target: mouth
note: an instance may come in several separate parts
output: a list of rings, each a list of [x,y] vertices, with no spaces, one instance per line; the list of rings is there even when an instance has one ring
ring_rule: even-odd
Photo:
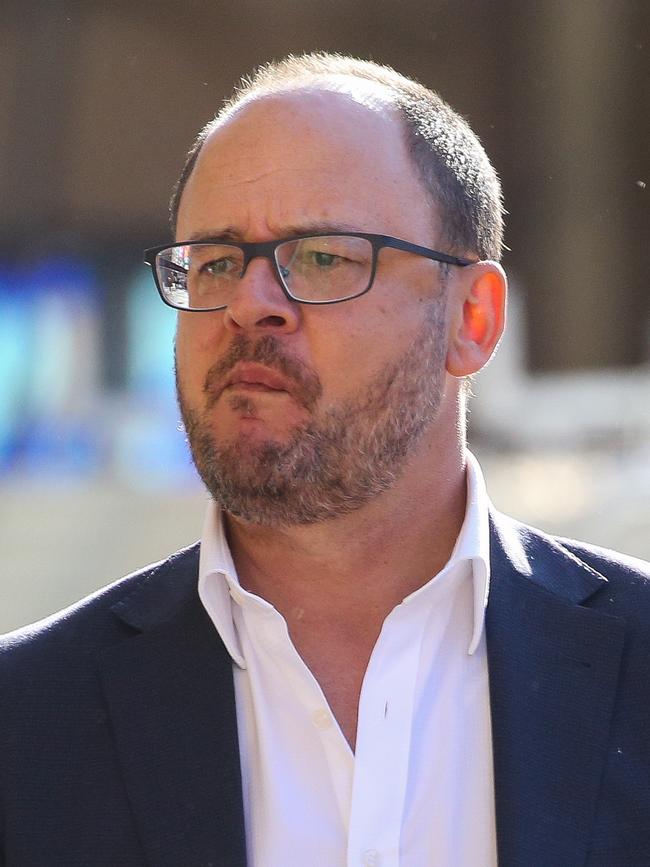
[[[206,403],[206,410],[211,410],[223,396],[266,400],[263,395],[269,395],[268,401],[274,403],[280,399],[279,395],[290,398],[298,407],[312,413],[322,392],[322,386],[316,373],[303,362],[282,352],[274,338],[264,336],[253,346],[249,340],[235,341],[228,352],[208,370],[203,387]]]
[[[271,387],[258,382],[236,381],[225,387],[230,390],[234,390],[268,392],[279,392],[284,390]]]
[[[221,391],[228,389],[245,391],[290,393],[291,389],[288,380],[281,374],[262,365],[253,363],[238,363],[227,377]]]

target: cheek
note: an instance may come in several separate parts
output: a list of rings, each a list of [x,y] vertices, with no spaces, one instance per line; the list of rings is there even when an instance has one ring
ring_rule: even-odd
[[[181,313],[178,318],[175,345],[176,363],[179,377],[184,390],[192,394],[198,393],[202,388],[206,373],[215,357],[214,337],[215,331],[213,324],[200,320],[210,318],[209,316],[201,317]]]
[[[176,336],[176,342],[184,351],[200,353],[214,352],[216,346],[223,332],[223,313],[178,313]]]
[[[404,353],[410,342],[410,325],[406,327],[396,311],[389,309],[387,304],[368,309],[367,315],[342,315],[315,333],[311,342],[314,362],[324,388],[324,393],[334,399],[354,398],[389,364]]]

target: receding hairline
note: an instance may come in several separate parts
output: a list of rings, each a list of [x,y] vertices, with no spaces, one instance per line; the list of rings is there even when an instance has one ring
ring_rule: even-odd
[[[309,123],[309,118],[312,113],[313,103],[300,98],[313,97],[318,94],[341,96],[343,106],[357,107],[367,111],[392,125],[406,145],[405,125],[403,116],[394,100],[389,100],[388,95],[370,91],[364,94],[356,92],[351,88],[331,88],[320,83],[306,82],[301,86],[268,92],[253,92],[237,103],[228,111],[221,112],[204,127],[201,145],[197,153],[197,157],[212,136],[231,123],[235,123],[243,113],[258,106],[271,105],[275,102],[290,104],[295,96],[297,107],[296,118],[301,121],[304,117]]]
[[[203,175],[206,166],[222,166],[223,147],[230,155],[242,149],[250,137],[254,137],[253,160],[278,133],[283,142],[280,156],[284,167],[306,158],[312,170],[318,165],[322,146],[330,161],[332,152],[339,153],[341,162],[333,163],[339,166],[349,159],[356,172],[371,171],[364,180],[365,187],[380,186],[383,179],[399,178],[400,187],[410,189],[410,208],[421,215],[424,206],[431,236],[419,242],[435,246],[441,221],[437,206],[433,204],[410,155],[401,117],[391,102],[373,100],[371,105],[357,94],[311,84],[279,92],[259,94],[237,106],[228,116],[216,118],[208,125],[209,132],[203,141],[191,174],[186,179],[183,195],[193,189],[201,190]],[[329,220],[302,220],[293,226],[282,225],[286,234],[323,233],[330,231],[360,231],[359,222],[340,222],[335,211]],[[375,222],[374,232],[386,231],[385,222]],[[184,198],[179,202],[178,213],[180,217],[183,207]],[[294,140],[298,145],[293,157],[291,147]],[[183,239],[188,235],[179,221]],[[381,163],[381,179],[376,174]],[[318,96],[325,96],[325,101],[318,102]]]
[[[260,85],[227,102],[207,127],[214,129],[253,103],[269,99],[321,92],[339,94],[344,97],[348,97],[357,104],[370,110],[379,111],[389,114],[393,112],[396,120],[402,121],[397,96],[393,90],[383,83],[357,77],[351,74],[329,73],[317,76],[298,78],[279,82],[270,86]]]
[[[252,76],[244,78],[217,114],[196,137],[174,189],[170,205],[170,214],[174,231],[182,193],[209,134],[254,101],[299,92],[340,92],[349,96],[358,104],[384,112],[394,113],[411,159],[422,180],[424,191],[433,209],[445,217],[447,241],[456,255],[477,254],[482,258],[500,258],[503,234],[503,214],[502,193],[498,177],[480,141],[465,119],[433,90],[387,66],[364,60],[321,52],[296,57],[291,55],[278,62],[271,62],[257,69]]]
[[[406,121],[394,93],[387,87],[379,82],[358,79],[350,74],[344,75],[338,74],[324,75],[315,80],[310,78],[286,82],[286,86],[253,88],[240,98],[233,98],[205,125],[195,140],[195,147],[191,163],[185,167],[190,169],[181,177],[177,196],[173,196],[172,203],[175,208],[173,226],[174,230],[184,190],[193,172],[201,153],[211,137],[232,122],[236,122],[240,114],[257,104],[318,93],[327,93],[338,94],[362,108],[381,115],[394,124],[404,143],[407,144],[407,134]]]
[[[187,170],[180,179],[171,202],[174,208],[172,228],[175,232],[183,194],[205,147],[211,138],[230,123],[238,120],[239,115],[258,104],[319,93],[338,94],[363,109],[380,115],[394,125],[405,147],[404,155],[418,175],[417,164],[409,153],[407,119],[395,92],[383,82],[359,77],[351,73],[337,73],[336,72],[287,80],[267,86],[255,86],[238,96],[238,91],[203,128],[195,141],[195,149],[190,164],[186,165]],[[434,212],[435,222],[438,223],[437,203],[432,199],[430,203]],[[424,195],[431,197],[422,179],[418,177]]]

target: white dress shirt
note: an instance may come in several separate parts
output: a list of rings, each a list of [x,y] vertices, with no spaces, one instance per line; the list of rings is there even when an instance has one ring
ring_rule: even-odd
[[[468,453],[466,518],[447,565],[425,585],[408,596],[387,615],[366,671],[360,697],[355,754],[350,750],[318,683],[293,646],[284,618],[273,606],[240,586],[216,505],[209,504],[201,545],[199,596],[233,659],[249,867],[493,867],[497,866],[491,735],[484,615],[489,585],[489,536],[486,488],[477,461]]]

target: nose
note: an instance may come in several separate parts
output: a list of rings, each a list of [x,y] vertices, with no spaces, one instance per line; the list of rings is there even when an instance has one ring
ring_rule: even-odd
[[[235,295],[224,312],[224,326],[233,332],[250,331],[276,332],[281,331],[289,333],[297,330],[300,320],[300,305],[288,298],[280,284],[272,262],[265,257],[256,257],[249,262],[239,282]]]

